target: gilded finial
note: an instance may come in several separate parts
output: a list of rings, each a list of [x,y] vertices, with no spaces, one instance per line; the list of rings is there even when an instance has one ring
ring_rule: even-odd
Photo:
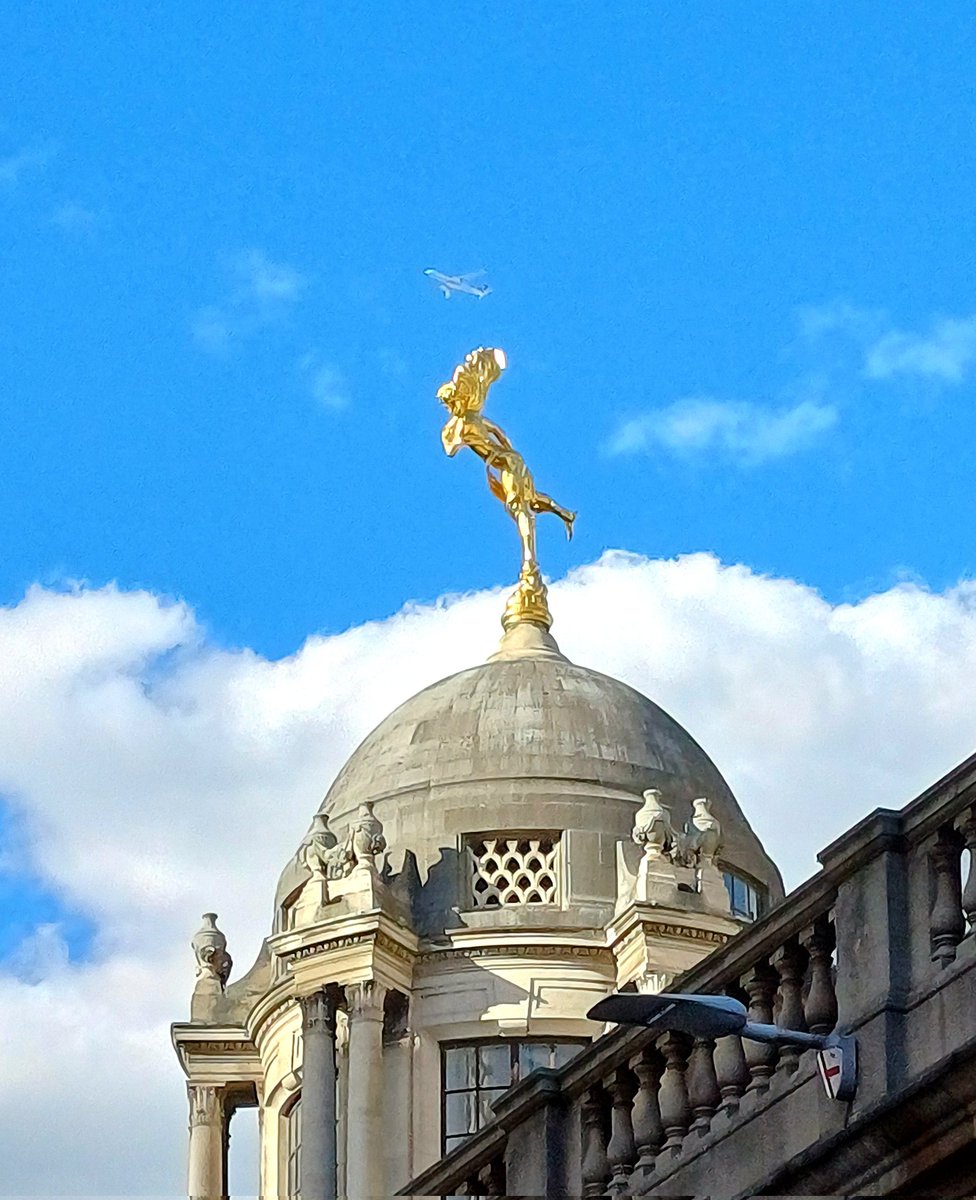
[[[536,489],[532,474],[501,428],[482,415],[490,385],[497,380],[506,365],[505,353],[500,349],[480,348],[471,352],[455,370],[452,379],[438,389],[437,396],[451,413],[442,431],[442,443],[447,454],[453,457],[462,446],[468,446],[485,462],[488,486],[516,523],[522,547],[522,560],[518,585],[508,600],[502,619],[506,631],[521,622],[532,622],[548,630],[553,622],[547,601],[547,593],[536,556],[535,520],[538,513],[549,512],[563,520],[570,539],[576,514],[564,508],[546,494]]]

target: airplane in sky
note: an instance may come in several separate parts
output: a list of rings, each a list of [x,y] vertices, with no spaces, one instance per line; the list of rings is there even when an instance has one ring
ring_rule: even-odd
[[[484,270],[460,275],[451,275],[445,274],[432,268],[426,268],[423,273],[436,282],[445,299],[450,299],[452,292],[470,295],[482,298],[491,292],[491,288],[485,284],[477,284],[472,281],[486,274]]]

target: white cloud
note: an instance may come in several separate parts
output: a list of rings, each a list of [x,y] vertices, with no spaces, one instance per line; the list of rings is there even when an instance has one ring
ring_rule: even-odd
[[[56,929],[41,929],[19,957],[20,976],[0,969],[0,1029],[6,1030],[0,1079],[0,1126],[4,1131],[3,1182],[12,1194],[179,1193],[183,1184],[186,1098],[166,1027],[187,1012],[193,965],[187,942],[205,910],[217,909],[240,971],[246,970],[269,924],[275,880],[336,770],[363,734],[402,699],[438,677],[482,659],[493,649],[502,597],[498,592],[452,598],[330,637],[312,637],[294,656],[278,661],[213,646],[188,606],[111,588],[60,594],[34,587],[18,606],[0,611],[0,792],[15,799],[26,824],[36,868],[70,903],[90,913],[99,930],[92,963],[68,964]],[[699,554],[664,563],[613,552],[552,586],[557,636],[569,657],[624,679],[657,700],[705,746],[727,777],[758,832],[792,884],[813,870],[815,852],[876,805],[897,807],[971,751],[976,737],[971,691],[976,669],[976,584],[966,583],[939,595],[905,584],[853,604],[833,606],[792,580],[763,577]]]
[[[969,375],[976,361],[976,315],[962,318],[943,318],[935,321],[925,334],[900,331],[888,331],[866,350],[865,373],[871,379],[886,379],[901,375],[922,376],[950,383],[960,383]]]
[[[959,383],[969,377],[976,362],[976,314],[960,318],[942,317],[933,320],[924,333],[893,328],[890,315],[882,309],[867,309],[842,300],[831,304],[801,308],[798,313],[801,334],[809,340],[820,343],[830,335],[837,334],[847,339],[849,346],[862,356],[859,373],[872,380],[886,380],[901,376],[923,377],[950,384]]]
[[[44,169],[54,157],[56,152],[54,146],[41,146],[25,149],[13,154],[0,158],[0,185],[12,188],[18,185],[24,177]]]
[[[262,251],[253,248],[238,256],[233,266],[241,281],[242,290],[238,297],[243,300],[250,300],[260,305],[275,305],[292,302],[299,298],[305,285],[304,277],[295,269],[287,264],[274,262]]]
[[[323,362],[318,352],[313,350],[304,355],[299,362],[298,367],[305,377],[311,394],[319,405],[329,411],[336,412],[348,407],[350,400],[350,391],[348,381],[341,371],[327,363]]]
[[[301,273],[286,263],[273,261],[260,249],[249,249],[236,256],[230,263],[231,286],[226,297],[219,303],[205,306],[198,310],[193,319],[191,329],[194,340],[203,349],[216,354],[225,354],[235,346],[283,319],[291,307],[300,300],[307,282]]]
[[[58,205],[53,211],[51,217],[52,223],[67,232],[90,234],[95,230],[99,220],[99,215],[96,211],[81,204],[69,201]]]
[[[802,306],[797,310],[797,318],[801,336],[814,340],[833,333],[847,334],[862,339],[875,336],[889,323],[887,313],[880,309],[869,309],[844,300],[839,300],[826,304]]]
[[[615,455],[649,452],[657,446],[677,453],[721,452],[742,465],[756,465],[807,449],[838,422],[837,408],[829,404],[806,400],[787,407],[771,408],[748,402],[731,402],[704,397],[686,399],[623,422],[608,441],[607,451]]]

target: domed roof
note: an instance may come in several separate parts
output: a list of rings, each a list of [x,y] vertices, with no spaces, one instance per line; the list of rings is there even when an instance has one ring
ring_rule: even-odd
[[[422,862],[466,831],[570,826],[560,814],[568,802],[594,808],[584,824],[614,837],[626,836],[644,788],[658,787],[679,828],[690,815],[693,798],[707,796],[723,830],[723,859],[764,884],[774,899],[782,895],[782,881],[715,765],[687,731],[651,700],[620,681],[568,661],[539,626],[522,626],[506,635],[499,652],[490,660],[433,684],[398,707],[365,738],[336,777],[321,806],[334,828],[344,825],[364,801],[373,801],[392,849],[413,848]]]

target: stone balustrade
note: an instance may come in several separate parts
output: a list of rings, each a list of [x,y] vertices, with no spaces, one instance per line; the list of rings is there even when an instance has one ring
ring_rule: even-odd
[[[839,1027],[858,1039],[860,1081],[853,1102],[828,1099],[817,1074],[815,1052],[724,1037],[717,1040],[624,1027],[613,1028],[560,1070],[536,1071],[496,1102],[494,1121],[401,1191],[407,1195],[604,1196],[670,1195],[719,1197],[760,1194],[882,1193],[952,1170],[957,1154],[976,1164],[972,1111],[976,1109],[976,758],[970,759],[900,812],[877,810],[820,854],[821,871],[760,920],[673,983],[668,990],[733,995],[748,1006],[750,1020],[824,1034]]]

